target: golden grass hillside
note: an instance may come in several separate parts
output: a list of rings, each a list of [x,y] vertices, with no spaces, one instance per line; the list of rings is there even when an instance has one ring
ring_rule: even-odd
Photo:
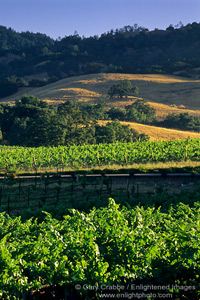
[[[183,105],[188,110],[200,110],[200,80],[194,80],[186,79],[174,76],[164,75],[142,74],[106,74],[102,73],[100,74],[94,74],[78,76],[64,79],[40,88],[23,88],[14,95],[0,100],[3,102],[13,101],[22,97],[25,93],[28,94],[34,95],[51,103],[59,103],[70,99],[76,101],[81,101],[85,102],[90,101],[95,101],[98,99],[104,99],[111,105],[125,105],[130,101],[108,100],[107,97],[107,92],[111,85],[117,81],[127,79],[131,81],[133,85],[139,86],[139,93],[138,97],[145,99],[149,102],[159,104],[170,106],[174,104],[178,106]]]
[[[169,129],[160,127],[152,126],[148,125],[140,124],[133,122],[119,122],[123,125],[130,125],[130,127],[134,129],[140,134],[144,133],[145,134],[149,135],[151,141],[164,140],[182,139],[191,138],[200,138],[200,133],[193,132],[189,131],[182,131],[173,129]],[[99,125],[106,125],[107,122],[110,122],[108,121],[98,121]]]

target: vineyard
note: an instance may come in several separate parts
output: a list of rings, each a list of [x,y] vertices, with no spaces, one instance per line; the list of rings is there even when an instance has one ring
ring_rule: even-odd
[[[145,208],[136,206],[132,209],[119,206],[111,197],[107,206],[98,209],[94,208],[88,213],[72,209],[59,221],[47,213],[43,213],[43,219],[40,223],[32,218],[22,222],[20,217],[14,219],[5,214],[0,213],[0,294],[2,300],[37,299],[98,299],[117,298],[124,293],[135,299],[139,294],[148,299],[162,298],[179,299],[199,299],[200,253],[199,247],[200,231],[200,209],[199,202],[194,203],[191,207],[187,204],[179,203],[163,212],[160,208],[151,207]]]
[[[0,146],[0,300],[53,300],[86,299],[91,300],[113,298],[138,298],[151,300],[159,298],[198,300],[200,296],[199,280],[200,276],[200,204],[199,169],[189,176],[170,174],[151,174],[152,178],[146,174],[124,174],[122,179],[116,174],[107,175],[105,171],[100,174],[78,171],[107,166],[112,170],[113,164],[125,168],[133,163],[166,162],[173,161],[177,163],[190,161],[199,162],[200,154],[200,139],[187,139],[170,141],[123,143],[74,146],[44,147],[33,148]],[[24,172],[32,172],[32,176],[22,176]],[[47,172],[50,168],[58,170],[54,173]]]
[[[32,170],[36,171],[41,169],[46,170],[50,168],[59,168],[62,170],[69,168],[77,169],[84,168],[93,168],[96,166],[112,166],[113,164],[125,166],[129,164],[137,163],[158,162],[166,162],[173,161],[177,162],[186,161],[199,161],[200,155],[200,139],[187,139],[185,140],[159,141],[154,141],[126,143],[103,144],[93,145],[67,146],[29,148],[12,146],[14,147],[2,146],[0,148],[0,172],[4,173],[11,170],[28,171]]]

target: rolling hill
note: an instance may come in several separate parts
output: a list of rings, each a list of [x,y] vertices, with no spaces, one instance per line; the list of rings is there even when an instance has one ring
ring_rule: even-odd
[[[119,80],[127,79],[131,81],[133,85],[139,86],[139,94],[137,98],[145,99],[148,103],[156,109],[158,119],[161,120],[171,113],[183,113],[187,112],[191,115],[196,116],[200,116],[200,80],[194,80],[166,75],[144,74],[118,74],[114,73],[106,74],[102,73],[100,74],[96,74],[77,76],[57,81],[57,82],[38,88],[21,88],[15,95],[2,99],[2,102],[13,104],[15,100],[19,99],[25,94],[37,96],[50,104],[57,104],[69,100],[77,102],[89,102],[94,103],[98,100],[101,99],[106,101],[109,107],[116,107],[123,108],[127,105],[130,105],[136,97],[129,97],[126,99],[108,99],[107,92],[112,84]],[[152,140],[163,139],[167,140],[176,138],[181,139],[189,137],[200,137],[199,133],[186,132],[178,130],[166,129],[134,123],[130,123],[131,127],[136,129],[140,133],[145,133],[149,135]],[[122,123],[127,124],[127,122],[123,122]]]
[[[1,99],[1,102],[7,102],[11,103],[17,99],[20,99],[24,94],[33,95],[38,97],[53,104],[60,103],[67,100],[71,100],[79,102],[86,102],[90,101],[94,102],[99,99],[103,99],[111,106],[123,107],[129,104],[134,97],[130,97],[122,101],[119,99],[109,100],[107,97],[108,90],[112,84],[119,80],[128,79],[135,85],[139,87],[139,93],[138,97],[146,100],[154,106],[158,112],[159,117],[172,112],[188,112],[192,115],[200,115],[200,80],[194,80],[167,75],[141,74],[135,74],[99,73],[101,74],[82,75],[60,80],[54,83],[38,88],[22,88],[14,95]]]

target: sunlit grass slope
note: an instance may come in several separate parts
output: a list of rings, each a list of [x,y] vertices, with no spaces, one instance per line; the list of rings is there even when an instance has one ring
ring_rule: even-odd
[[[23,94],[32,94],[51,103],[59,103],[68,100],[80,101],[82,102],[95,101],[99,99],[103,99],[107,101],[110,106],[117,105],[124,106],[128,104],[131,98],[121,101],[117,99],[113,100],[107,100],[107,93],[110,86],[119,80],[127,79],[131,81],[133,85],[137,85],[139,88],[139,98],[143,98],[157,106],[158,112],[162,110],[163,107],[159,108],[158,104],[166,105],[169,106],[168,110],[175,111],[169,107],[172,105],[183,106],[187,109],[194,110],[200,110],[200,80],[193,80],[167,75],[143,74],[118,74],[114,73],[108,74],[101,73],[103,74],[94,74],[78,76],[64,79],[40,88],[23,88],[16,93],[15,95],[2,99],[2,101],[13,101],[21,98]],[[200,114],[200,112],[196,112],[196,114]]]
[[[200,133],[193,132],[189,131],[182,131],[173,129],[169,129],[160,127],[152,126],[148,125],[140,124],[133,122],[119,122],[123,125],[130,125],[131,128],[135,129],[138,133],[142,134],[143,133],[149,135],[151,141],[164,140],[182,139],[191,138],[200,138]],[[99,121],[98,123],[101,125],[105,125],[108,121]]]

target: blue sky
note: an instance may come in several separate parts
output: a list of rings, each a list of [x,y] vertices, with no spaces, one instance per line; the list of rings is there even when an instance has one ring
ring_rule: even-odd
[[[171,24],[176,25],[181,21],[185,25],[194,22],[200,23],[200,0],[0,0],[0,25],[10,27],[19,32],[24,31],[39,32],[44,33],[54,38],[62,37],[73,34],[76,30],[80,36],[90,36],[99,35],[112,29],[120,28],[126,25],[134,25],[136,22],[139,26],[143,26],[153,30],[154,28],[165,29]]]

